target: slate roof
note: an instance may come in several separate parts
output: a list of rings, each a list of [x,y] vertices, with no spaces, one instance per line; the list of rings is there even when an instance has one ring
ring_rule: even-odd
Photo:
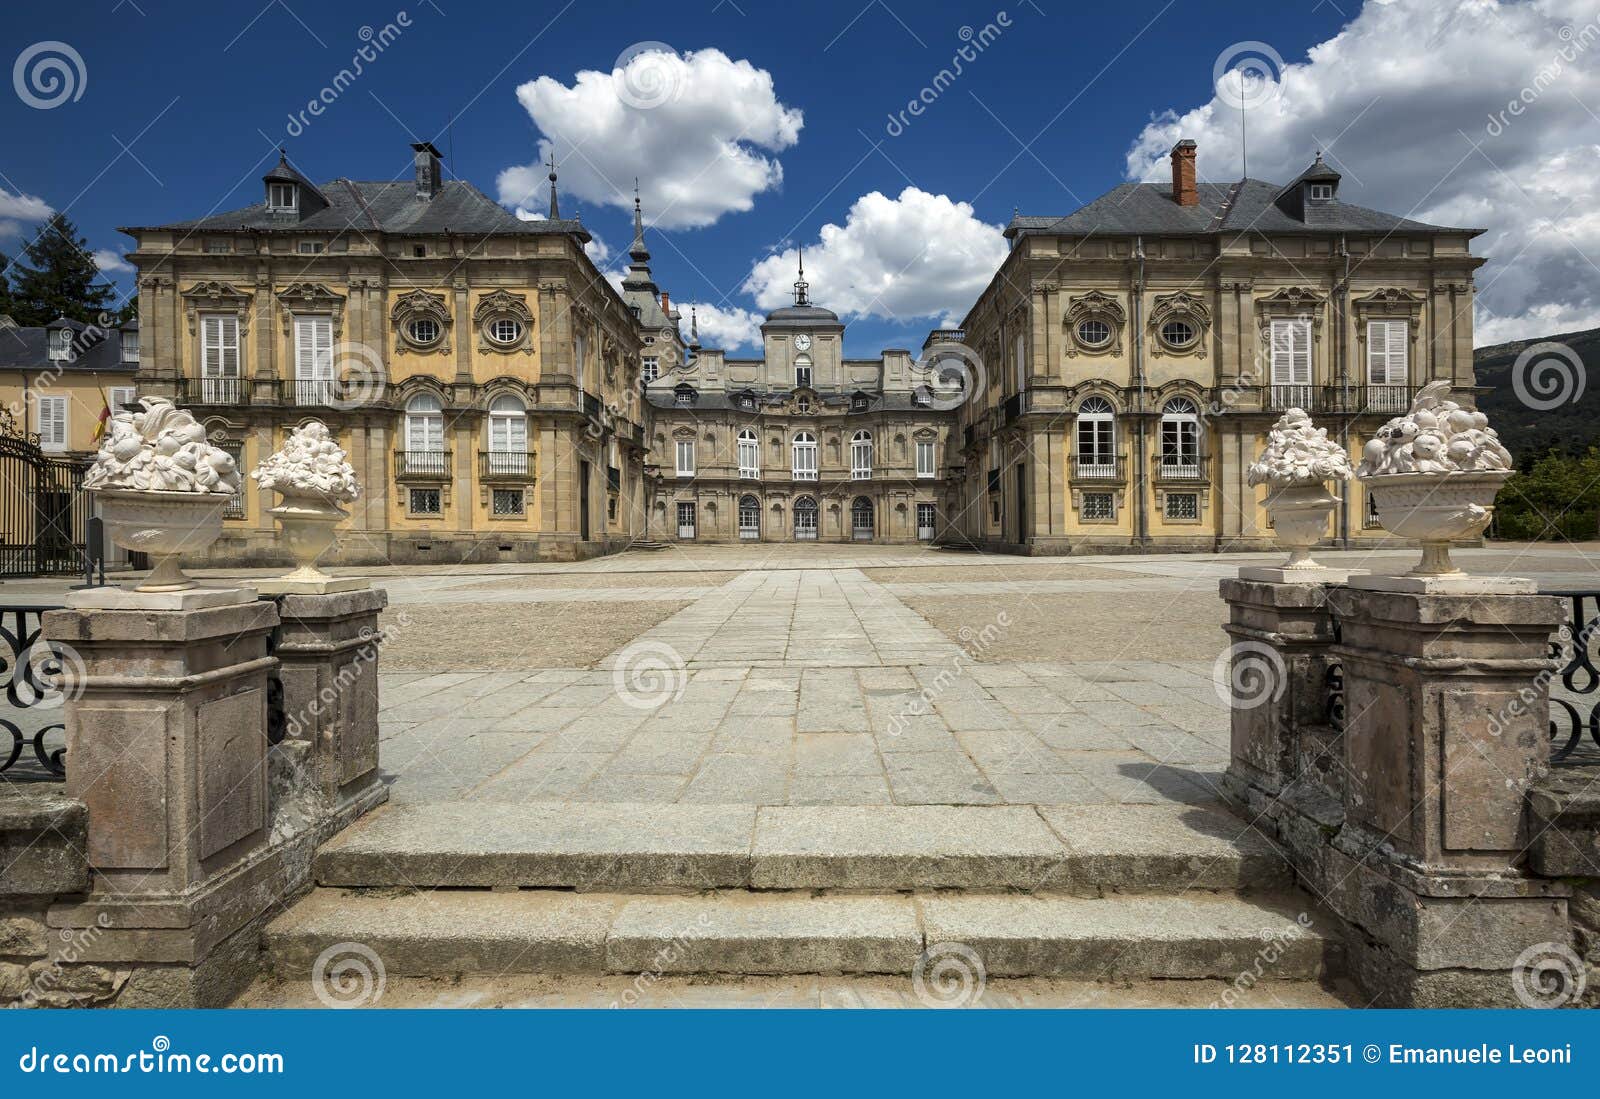
[[[1067,216],[1014,216],[1004,234],[1013,239],[1031,233],[1070,235],[1172,235],[1252,232],[1281,234],[1343,232],[1365,233],[1450,231],[1477,234],[1483,230],[1437,226],[1335,200],[1319,204],[1318,216],[1312,223],[1291,217],[1276,201],[1285,190],[1283,185],[1249,178],[1233,184],[1198,183],[1199,204],[1183,207],[1172,200],[1170,185],[1163,183],[1132,183],[1122,184]]]
[[[179,231],[223,231],[248,230],[302,233],[307,232],[376,231],[393,234],[544,235],[566,232],[587,243],[592,237],[577,219],[522,221],[465,180],[446,180],[432,200],[419,200],[414,180],[392,181],[355,181],[339,178],[315,187],[330,205],[302,217],[292,213],[268,212],[264,200],[250,206],[197,219],[140,227]]]
[[[30,371],[59,370],[69,373],[118,373],[132,375],[139,364],[122,362],[122,336],[119,330],[112,329],[104,338],[85,347],[83,339],[75,339],[79,351],[71,360],[53,361],[48,358],[47,341],[51,331],[65,326],[82,335],[88,327],[79,322],[61,318],[46,327],[0,327],[0,370],[21,370]]]

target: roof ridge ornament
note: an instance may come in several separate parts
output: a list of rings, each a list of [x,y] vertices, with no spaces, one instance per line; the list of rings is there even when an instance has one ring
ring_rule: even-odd
[[[549,219],[553,221],[560,220],[557,191],[557,178],[556,165],[552,144],[548,164],[549,170],[548,179],[550,184]]]
[[[803,257],[803,246],[799,246],[798,251],[798,278],[794,284],[795,306],[804,306],[809,305],[808,290],[809,285],[804,276]]]

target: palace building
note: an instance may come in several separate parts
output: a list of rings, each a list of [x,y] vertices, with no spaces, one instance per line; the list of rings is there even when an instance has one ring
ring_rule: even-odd
[[[1193,142],[1173,148],[1171,184],[1124,184],[1068,216],[1016,216],[1006,230],[1010,253],[958,329],[930,332],[919,354],[892,348],[871,359],[845,357],[841,318],[811,299],[802,263],[793,302],[764,318],[761,358],[734,358],[682,334],[681,315],[654,279],[637,195],[629,268],[614,288],[587,257],[582,222],[560,217],[553,165],[548,218],[520,221],[467,182],[442,179],[437,149],[414,144],[415,178],[399,182],[310,181],[284,159],[262,179],[262,201],[237,211],[132,230],[140,307],[138,391],[185,403],[248,471],[309,417],[328,423],[363,482],[336,564],[571,559],[643,542],[922,541],[1037,554],[1265,548],[1271,541],[1260,489],[1246,485],[1246,470],[1282,410],[1302,406],[1358,457],[1363,441],[1429,380],[1449,379],[1471,400],[1474,230],[1428,225],[1341,202],[1339,175],[1320,158],[1292,183],[1197,183]],[[211,556],[234,565],[281,559],[267,500],[248,481]],[[1383,538],[1359,485],[1348,485],[1328,538],[1365,544]]]

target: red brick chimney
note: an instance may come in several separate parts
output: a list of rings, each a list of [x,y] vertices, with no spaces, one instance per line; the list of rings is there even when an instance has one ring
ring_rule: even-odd
[[[1199,201],[1196,180],[1196,159],[1197,145],[1192,139],[1182,139],[1174,146],[1170,154],[1172,174],[1172,200],[1180,206],[1196,206]]]
[[[670,315],[671,308],[669,294],[663,289],[660,294],[660,305],[662,312]]]

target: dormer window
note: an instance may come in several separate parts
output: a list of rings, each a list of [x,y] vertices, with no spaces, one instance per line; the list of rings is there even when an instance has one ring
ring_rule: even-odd
[[[1309,196],[1312,200],[1321,201],[1331,201],[1334,197],[1334,188],[1332,184],[1324,183],[1311,183],[1309,187]]]
[[[867,397],[863,395],[856,395],[852,397],[851,408],[852,412],[863,412],[868,410],[869,405],[869,401]]]
[[[305,240],[298,243],[298,252],[301,254],[321,254],[324,250],[324,242]]]
[[[746,411],[755,411],[756,405],[754,396],[749,394],[741,394],[738,398],[738,405],[741,410]]]
[[[693,406],[695,395],[693,388],[686,386],[680,386],[675,390],[674,397],[674,403],[678,406]]]
[[[48,341],[48,358],[53,361],[68,361],[71,357],[73,338],[73,333],[71,329],[63,327],[57,330]]]
[[[932,401],[932,391],[925,385],[918,385],[913,392],[913,401],[916,406],[921,407],[927,407],[931,405]]]
[[[267,208],[269,212],[294,212],[298,210],[298,187],[292,183],[280,182],[272,182],[268,184],[267,199]]]
[[[122,362],[127,363],[140,363],[139,331],[135,330],[125,330],[122,334]]]

